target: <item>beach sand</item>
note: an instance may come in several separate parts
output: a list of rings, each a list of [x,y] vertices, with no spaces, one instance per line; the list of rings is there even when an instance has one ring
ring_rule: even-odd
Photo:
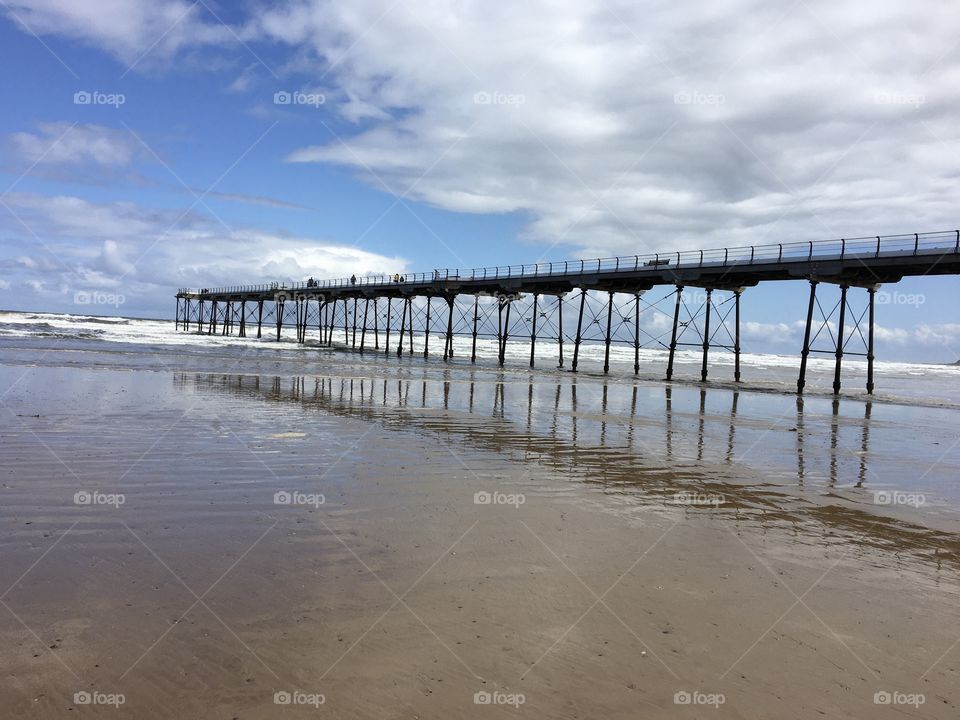
[[[606,718],[956,718],[960,691],[960,525],[956,510],[956,430],[933,410],[814,402],[720,389],[477,370],[330,362],[328,371],[300,374],[288,363],[275,370],[185,366],[172,351],[148,368],[78,367],[66,354],[1,366],[0,451],[0,702],[4,717],[259,718],[465,718],[469,717]],[[898,493],[896,504],[877,503],[877,491]]]

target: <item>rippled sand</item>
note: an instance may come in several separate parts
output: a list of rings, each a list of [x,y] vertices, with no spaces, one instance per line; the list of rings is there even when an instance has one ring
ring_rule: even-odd
[[[331,717],[717,717],[956,717],[960,666],[960,524],[958,520],[956,426],[947,410],[813,401],[691,386],[445,368],[442,363],[353,363],[347,355],[332,352],[308,375],[286,362],[271,370],[162,353],[132,369],[50,351],[0,368],[0,492],[0,706],[9,717],[262,718]],[[889,693],[890,704],[876,704],[876,693]]]

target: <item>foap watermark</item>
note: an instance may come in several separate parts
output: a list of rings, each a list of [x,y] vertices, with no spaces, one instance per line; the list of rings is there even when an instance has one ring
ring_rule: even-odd
[[[75,705],[84,705],[107,706],[118,708],[126,702],[125,695],[120,693],[107,693],[99,691],[84,691],[74,692],[73,699]]]
[[[117,108],[125,104],[126,100],[124,93],[107,93],[96,90],[90,91],[82,90],[74,93],[73,98],[74,105],[86,105],[109,106]]]
[[[487,492],[489,491],[479,491],[474,493],[473,500],[475,505],[507,505],[517,508],[525,503],[526,499],[524,494],[520,493],[506,493],[499,491]]]
[[[673,700],[675,705],[686,705],[709,706],[717,708],[725,703],[726,699],[724,694],[720,693],[705,693],[697,690],[691,691],[682,690],[675,693]]]
[[[673,500],[674,504],[697,506],[709,506],[718,507],[725,503],[725,498],[722,494],[690,491],[681,491],[674,494]]]
[[[274,93],[273,99],[274,105],[283,105],[306,106],[317,108],[325,104],[326,100],[325,95],[321,93],[307,93],[300,91],[286,91],[282,90]]]
[[[908,506],[916,508],[926,504],[926,499],[924,494],[890,490],[883,490],[874,493],[874,502],[876,505],[893,506]]]
[[[526,103],[526,99],[525,95],[516,93],[506,93],[495,91],[479,91],[473,95],[474,104],[479,105],[497,105],[518,107]]]
[[[295,706],[308,706],[318,708],[325,703],[325,695],[318,693],[310,693],[299,690],[294,690],[290,691],[282,690],[274,693],[274,704],[278,705]]]
[[[888,105],[911,106],[917,109],[927,101],[925,95],[918,93],[910,93],[884,91],[874,94],[874,102],[879,105]]]
[[[82,305],[108,305],[116,308],[125,303],[125,297],[123,294],[98,291],[78,291],[74,293],[73,304]]]
[[[125,495],[120,493],[104,493],[97,491],[79,491],[74,494],[74,504],[80,506],[111,506],[115,508],[125,504]]]
[[[482,690],[475,693],[473,697],[474,704],[479,705],[504,705],[516,708],[525,703],[525,695],[522,693],[507,693],[496,691],[491,692]]]
[[[897,691],[879,691],[874,694],[873,702],[877,705],[911,706],[918,709],[920,705],[925,704],[926,700],[925,695],[920,693],[905,693]]]
[[[680,105],[719,106],[725,104],[726,100],[725,95],[718,93],[708,93],[694,90],[694,91],[683,90],[674,94],[673,99],[675,104]]]
[[[885,291],[879,291],[875,293],[875,302],[879,305],[901,305],[917,307],[918,308],[927,302],[924,294],[906,293],[895,291],[891,292]]]
[[[307,506],[318,507],[325,504],[325,495],[317,493],[305,493],[297,491],[279,491],[274,494],[274,505],[299,506]]]

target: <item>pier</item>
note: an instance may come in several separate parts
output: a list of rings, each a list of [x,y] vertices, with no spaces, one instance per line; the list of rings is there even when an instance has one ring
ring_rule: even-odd
[[[196,289],[181,288],[176,295],[175,328],[210,335],[273,336],[280,341],[284,327],[295,327],[297,341],[396,356],[435,353],[450,361],[454,354],[454,337],[467,337],[471,348],[470,361],[477,361],[477,338],[497,338],[498,364],[505,365],[509,340],[528,342],[530,368],[536,367],[538,343],[555,343],[559,367],[577,372],[583,343],[600,343],[604,348],[603,373],[609,372],[611,345],[627,345],[634,350],[634,373],[640,373],[640,349],[657,348],[666,351],[665,380],[673,380],[676,349],[695,346],[701,350],[700,381],[708,380],[711,350],[733,353],[733,380],[741,382],[740,353],[741,301],[748,289],[762,282],[806,281],[809,286],[797,392],[804,392],[808,356],[819,353],[834,357],[833,393],[840,393],[844,356],[865,357],[867,365],[866,392],[873,393],[875,302],[878,288],[910,276],[960,274],[960,230],[948,231],[775,244],[466,269],[436,269],[427,273]],[[443,350],[431,349],[430,339],[440,336]]]

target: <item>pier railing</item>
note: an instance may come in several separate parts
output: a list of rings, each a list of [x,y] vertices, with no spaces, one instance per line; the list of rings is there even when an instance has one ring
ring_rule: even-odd
[[[201,289],[179,288],[179,294],[201,293],[206,294],[256,293],[283,290],[331,289],[349,287],[389,287],[406,284],[426,284],[437,282],[588,276],[598,274],[661,272],[677,268],[750,266],[783,263],[810,263],[822,261],[945,254],[960,254],[960,230],[759,245],[706,250],[678,251],[582,260],[557,261],[463,269],[436,269],[430,272],[393,275],[384,274],[326,280],[261,284]]]

